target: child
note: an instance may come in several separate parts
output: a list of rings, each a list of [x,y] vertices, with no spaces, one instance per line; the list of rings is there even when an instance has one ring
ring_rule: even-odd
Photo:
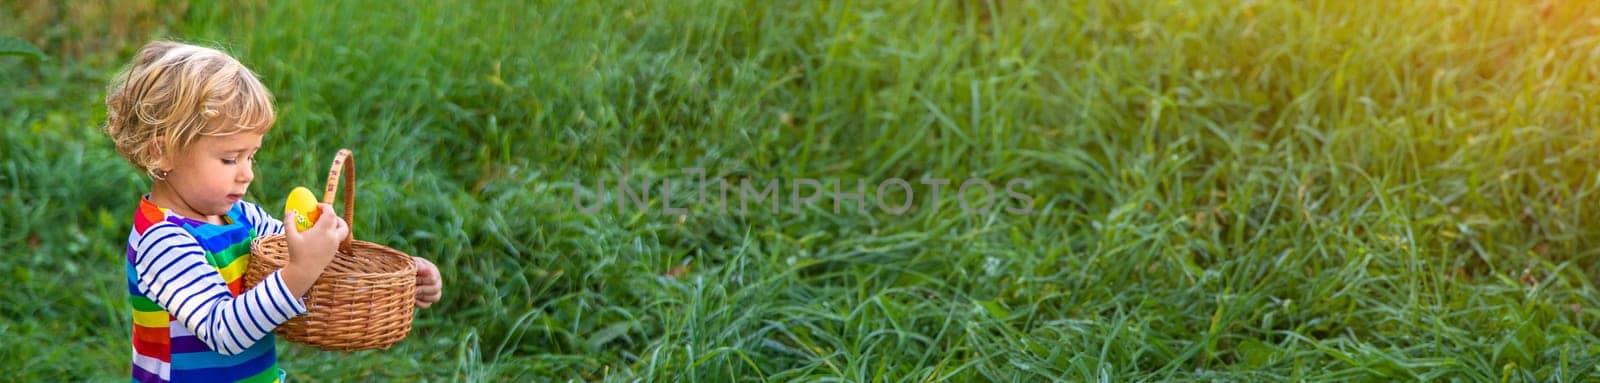
[[[153,42],[143,47],[123,73],[114,78],[107,95],[108,119],[105,128],[120,154],[154,179],[150,192],[140,197],[126,251],[126,272],[134,325],[131,375],[134,381],[282,381],[285,373],[277,367],[272,329],[307,310],[300,299],[332,259],[337,245],[350,229],[328,204],[320,204],[321,218],[304,232],[289,228],[257,205],[240,200],[253,178],[253,159],[275,119],[270,94],[249,69],[230,56],[213,49],[171,42]],[[290,258],[287,265],[251,289],[241,291],[241,277],[249,261],[250,242],[259,235],[286,234]],[[418,270],[417,306],[424,308],[439,300],[442,287],[436,266],[424,259],[414,257]]]

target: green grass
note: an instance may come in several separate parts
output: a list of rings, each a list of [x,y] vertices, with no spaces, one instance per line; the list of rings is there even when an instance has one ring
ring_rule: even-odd
[[[1200,380],[1245,381],[1589,381],[1600,379],[1600,264],[1600,212],[1589,207],[1600,189],[1600,141],[1594,97],[1600,89],[1600,8],[1579,2],[1093,1],[1075,2],[556,2],[480,1],[470,6],[294,1],[240,8],[209,5],[0,4],[0,35],[18,35],[44,48],[48,61],[0,55],[0,350],[0,363],[17,380],[117,380],[127,376],[129,320],[119,260],[135,199],[148,185],[100,133],[105,82],[145,39],[168,37],[222,46],[253,68],[276,95],[280,118],[259,157],[258,178],[247,198],[272,208],[293,185],[318,186],[335,148],[354,147],[360,172],[356,236],[436,260],[447,278],[444,302],[420,313],[412,336],[391,350],[342,355],[283,344],[281,360],[292,376],[313,380],[1066,381]],[[687,166],[730,180],[817,179],[939,178],[1032,179],[1036,215],[964,214],[948,188],[937,213],[920,199],[912,215],[833,213],[827,200],[799,212],[724,214],[696,204],[685,218],[609,208],[591,217],[572,206],[573,188],[598,181],[672,179],[678,195],[691,194]]]

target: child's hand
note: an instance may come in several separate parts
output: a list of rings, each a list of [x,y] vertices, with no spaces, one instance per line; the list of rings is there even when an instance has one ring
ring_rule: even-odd
[[[412,257],[417,267],[417,279],[416,306],[420,308],[427,308],[441,299],[442,293],[442,278],[436,266],[426,259],[418,257]]]
[[[324,203],[318,205],[321,215],[315,224],[303,233],[292,223],[295,218],[292,211],[286,211],[284,219],[285,225],[284,232],[286,237],[290,258],[285,268],[284,280],[294,294],[303,295],[331,261],[339,244],[349,234],[349,227],[343,219],[337,216],[330,204]]]

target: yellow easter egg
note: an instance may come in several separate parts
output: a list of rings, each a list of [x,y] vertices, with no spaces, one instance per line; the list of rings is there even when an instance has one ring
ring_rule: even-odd
[[[295,224],[299,231],[303,232],[309,229],[317,220],[320,216],[320,211],[317,200],[310,190],[304,187],[296,187],[289,194],[286,203],[286,211],[295,211]]]

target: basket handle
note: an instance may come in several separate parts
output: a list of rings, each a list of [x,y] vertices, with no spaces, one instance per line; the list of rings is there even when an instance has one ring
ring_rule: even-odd
[[[340,183],[341,173],[345,181],[343,185],[346,193],[342,217],[346,222],[349,230],[339,246],[339,250],[347,254],[351,254],[351,245],[353,237],[353,229],[355,174],[353,155],[350,149],[341,148],[337,153],[332,163],[329,173],[322,202],[332,204],[335,199]]]

